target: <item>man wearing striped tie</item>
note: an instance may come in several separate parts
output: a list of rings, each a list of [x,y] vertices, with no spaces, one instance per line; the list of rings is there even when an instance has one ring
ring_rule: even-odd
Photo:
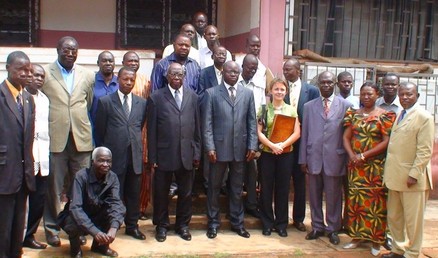
[[[120,196],[126,207],[126,212],[125,221],[126,229],[125,233],[137,239],[143,240],[147,237],[138,229],[138,221],[140,214],[140,193],[143,158],[142,130],[144,126],[146,118],[146,100],[136,95],[131,93],[135,83],[136,73],[133,68],[124,67],[119,70],[118,76],[119,90],[111,94],[100,98],[97,109],[95,128],[97,142],[110,149],[113,155],[112,162],[112,170],[117,174],[120,184]]]

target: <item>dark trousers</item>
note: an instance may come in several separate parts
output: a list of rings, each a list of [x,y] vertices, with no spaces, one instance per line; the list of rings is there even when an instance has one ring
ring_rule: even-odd
[[[25,239],[33,239],[41,220],[42,216],[43,216],[45,200],[48,186],[48,176],[42,176],[39,174],[35,176],[36,182],[36,192],[29,192],[29,207],[28,214],[27,229],[25,235]]]
[[[290,168],[292,165],[292,153],[286,153],[278,155],[266,152],[263,152],[260,158],[261,187],[260,198],[260,204],[261,218],[264,228],[269,229],[274,228],[280,230],[286,230],[288,223],[288,212],[289,206],[288,201],[290,186]],[[273,209],[273,200],[275,209]]]
[[[85,235],[90,234],[90,232],[87,232],[81,229],[77,223],[73,219],[70,215],[66,217],[61,226],[64,231],[68,234],[70,243],[70,250],[72,254],[76,254],[80,249],[80,241],[79,237]],[[104,233],[108,232],[110,228],[109,218],[106,213],[106,209],[102,209],[102,212],[95,216],[90,218],[93,224]],[[104,250],[108,248],[108,245],[99,245],[99,247],[97,242],[93,241],[92,246],[95,246]]]
[[[292,171],[292,176],[294,192],[293,208],[292,217],[294,222],[303,222],[305,218],[306,206],[306,178],[305,173],[301,171],[300,166],[298,163],[299,150],[300,142],[298,141],[293,144],[294,149],[292,153],[293,158]]]
[[[0,195],[0,205],[1,209],[0,216],[0,258],[6,258],[21,257],[22,253],[22,246],[24,231],[26,208],[26,204],[28,193],[26,184],[23,180],[20,190],[16,193],[3,195]]]
[[[175,230],[185,229],[189,227],[192,214],[192,200],[191,195],[193,183],[192,170],[187,170],[182,167],[180,169],[173,171],[164,171],[157,168],[154,175],[154,200],[153,204],[154,208],[153,219],[153,223],[159,228],[164,228],[168,229],[170,224],[168,208],[169,204],[169,197],[168,195],[173,175],[178,186],[177,193],[178,197],[177,201]]]
[[[245,209],[250,210],[256,210],[257,208],[258,201],[257,200],[257,189],[256,191],[257,183],[257,165],[256,160],[252,160],[248,162],[246,162],[245,177],[245,184],[247,195],[244,203]]]
[[[242,193],[245,161],[232,161],[230,162],[218,162],[211,164],[208,190],[207,197],[207,206],[208,226],[211,228],[218,228],[220,225],[220,208],[219,199],[220,189],[222,185],[224,175],[228,166],[229,168],[229,193],[228,195],[229,199],[230,221],[232,228],[242,228],[243,226],[244,215],[242,197],[241,198]]]
[[[76,172],[83,168],[89,167],[90,165],[91,152],[78,152],[76,148],[72,134],[70,133],[65,149],[59,153],[50,152],[50,173],[48,177],[48,186],[45,206],[43,215],[46,238],[54,235],[58,235],[60,229],[56,222],[57,215],[61,212],[61,204],[60,200],[61,194],[65,193],[70,190],[70,186]]]
[[[126,207],[126,213],[124,222],[126,226],[126,230],[130,230],[138,228],[138,220],[140,216],[140,201],[141,179],[141,174],[135,174],[132,164],[132,158],[130,154],[128,154],[128,159],[126,171],[122,173],[117,175],[119,180],[120,186],[120,196],[124,203]],[[128,153],[131,153],[130,148]]]

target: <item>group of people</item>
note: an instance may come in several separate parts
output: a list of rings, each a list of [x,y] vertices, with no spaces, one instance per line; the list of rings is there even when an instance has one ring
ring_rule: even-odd
[[[318,88],[300,80],[300,62],[295,58],[288,59],[283,65],[284,79],[274,78],[268,68],[259,59],[261,40],[255,35],[250,35],[246,42],[246,55],[233,61],[229,52],[220,43],[217,28],[208,24],[205,13],[196,13],[191,24],[185,24],[161,60],[154,66],[150,81],[139,73],[139,56],[131,50],[124,55],[121,69],[114,75],[115,60],[112,52],[104,51],[97,57],[98,72],[94,73],[75,63],[80,45],[73,37],[62,37],[57,44],[58,59],[45,67],[32,63],[24,52],[14,51],[7,58],[8,77],[0,86],[0,121],[0,205],[5,209],[0,215],[0,227],[5,231],[0,236],[0,257],[21,257],[22,246],[44,250],[47,245],[36,240],[34,235],[43,216],[47,243],[52,246],[61,246],[59,232],[61,228],[69,235],[71,257],[81,257],[87,233],[93,237],[92,251],[113,257],[119,254],[108,246],[113,242],[120,227],[124,222],[126,234],[140,240],[147,238],[139,229],[138,220],[146,217],[145,210],[153,189],[153,223],[156,227],[155,238],[159,243],[165,241],[170,228],[168,195],[172,184],[178,197],[174,230],[184,240],[191,241],[192,193],[195,171],[202,170],[207,197],[208,239],[216,238],[221,224],[219,196],[224,187],[228,193],[230,229],[241,237],[249,238],[250,234],[244,227],[244,213],[260,218],[263,226],[262,235],[269,236],[274,230],[281,237],[288,236],[290,178],[294,188],[292,224],[297,230],[305,232],[306,177],[310,201],[312,229],[305,237],[309,241],[327,234],[332,245],[340,244],[338,233],[344,229],[353,240],[343,248],[355,248],[364,240],[373,241],[371,253],[376,256],[387,239],[393,238],[391,252],[383,257],[418,257],[421,248],[424,208],[431,185],[430,159],[432,154],[434,122],[432,117],[417,104],[419,94],[417,86],[411,82],[401,83],[395,74],[386,74],[382,82],[383,96],[379,98],[379,87],[373,82],[365,82],[360,89],[360,99],[351,95],[353,77],[346,71],[336,76],[327,70],[318,76]],[[326,215],[323,214],[323,195],[326,202]],[[345,197],[344,214],[342,210],[343,191]],[[341,94],[334,95],[337,84]],[[281,140],[272,136],[281,134]],[[245,188],[246,198],[241,197]]]

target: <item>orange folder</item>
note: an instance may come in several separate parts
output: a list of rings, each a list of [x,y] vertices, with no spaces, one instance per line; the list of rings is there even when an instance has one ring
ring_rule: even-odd
[[[294,131],[294,129],[296,118],[280,114],[275,114],[273,123],[272,132],[269,138],[270,141],[274,143],[285,142],[283,141],[287,140]],[[292,151],[292,145],[287,147],[283,150],[283,153],[286,153]]]

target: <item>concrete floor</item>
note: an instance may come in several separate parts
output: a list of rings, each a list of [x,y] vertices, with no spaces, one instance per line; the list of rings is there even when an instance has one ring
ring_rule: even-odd
[[[124,227],[119,231],[116,239],[111,247],[119,253],[119,257],[215,257],[219,258],[232,257],[311,257],[315,258],[324,257],[343,257],[348,258],[365,257],[373,257],[370,253],[370,243],[364,244],[353,250],[342,249],[343,245],[351,240],[344,234],[340,235],[341,243],[337,246],[331,245],[326,237],[311,241],[305,240],[306,232],[299,232],[293,226],[288,228],[289,236],[285,238],[279,237],[275,232],[269,237],[263,236],[260,229],[250,229],[251,237],[247,239],[238,236],[223,226],[216,239],[207,239],[204,227],[198,222],[206,218],[193,218],[193,226],[191,231],[193,240],[189,242],[183,240],[172,231],[169,231],[167,241],[160,243],[154,239],[154,227],[151,220],[140,221],[140,228],[148,236],[145,241],[136,240],[124,234]],[[438,200],[428,201],[426,213],[426,219],[422,255],[419,257],[431,257],[438,258]],[[50,247],[42,251],[24,248],[24,257],[28,258],[41,257],[69,257],[69,244],[65,233],[61,234],[62,246],[58,248]],[[88,244],[83,247],[84,257],[103,257],[90,251],[92,238],[88,236]],[[45,241],[43,230],[41,226],[36,236],[38,240]],[[308,210],[305,223],[310,231],[310,215]],[[381,253],[388,252],[382,248]]]

